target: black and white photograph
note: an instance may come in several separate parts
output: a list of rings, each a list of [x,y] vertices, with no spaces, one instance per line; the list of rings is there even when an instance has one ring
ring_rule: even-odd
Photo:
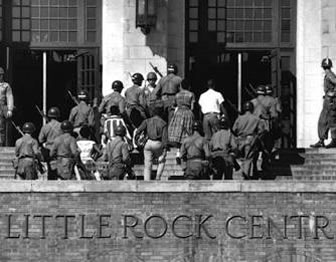
[[[0,262],[336,262],[336,133],[336,4],[336,0],[0,0]]]

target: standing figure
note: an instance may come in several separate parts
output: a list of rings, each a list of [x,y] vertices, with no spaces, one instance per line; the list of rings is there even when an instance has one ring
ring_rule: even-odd
[[[49,122],[43,126],[42,127],[40,131],[38,139],[40,144],[41,146],[42,144],[42,152],[43,160],[47,163],[48,175],[48,180],[57,180],[56,160],[50,158],[50,151],[55,140],[55,139],[63,133],[61,129],[61,124],[58,120],[60,116],[60,111],[57,107],[53,107],[48,110],[47,116],[49,120]]]
[[[178,164],[180,157],[180,149],[182,141],[188,136],[192,136],[192,128],[194,121],[193,108],[195,101],[195,97],[193,93],[188,90],[190,90],[190,86],[187,80],[183,78],[181,85],[181,91],[177,93],[176,98],[176,102],[177,108],[169,124],[168,129],[168,140],[170,145],[173,145],[178,148],[176,157]]]
[[[160,180],[163,172],[166,160],[167,149],[168,135],[167,128],[167,124],[161,117],[163,109],[162,105],[156,104],[153,109],[153,115],[151,118],[144,120],[140,126],[135,133],[135,140],[137,141],[142,133],[145,132],[148,138],[148,139],[144,147],[144,180],[151,180],[152,167],[154,158],[158,160],[158,164],[156,176],[156,180]]]
[[[215,91],[215,83],[213,79],[209,79],[207,82],[207,86],[208,90],[201,95],[199,100],[199,104],[201,108],[203,115],[203,129],[205,137],[209,142],[213,134],[219,130],[219,119],[221,114],[227,115],[226,109],[225,109],[223,104],[224,100],[223,95],[219,92]]]
[[[234,135],[231,133],[228,119],[223,115],[220,120],[220,130],[215,133],[212,137],[209,145],[211,153],[212,159],[212,166],[214,171],[213,178],[215,180],[222,180],[220,179],[231,180],[233,173],[233,168],[240,169],[235,159],[234,152],[237,146],[236,144]]]
[[[181,157],[185,164],[184,177],[186,179],[194,180],[203,179],[209,179],[209,162],[210,154],[209,147],[208,143],[206,139],[200,135],[201,127],[200,123],[197,120],[193,125],[192,130],[193,128],[193,135],[186,138],[183,142],[181,148]]]
[[[70,121],[66,120],[62,122],[61,127],[63,134],[62,134],[56,138],[52,146],[50,153],[50,157],[56,159],[57,174],[57,178],[63,180],[70,180],[75,179],[74,172],[74,168],[76,161],[79,157],[79,149],[77,145],[76,140],[71,134],[73,131],[73,127]]]
[[[128,168],[131,164],[131,160],[130,155],[128,148],[128,144],[124,141],[124,137],[126,134],[126,130],[124,126],[120,125],[116,127],[115,134],[116,138],[108,142],[105,154],[104,155],[104,160],[109,162],[108,167],[108,172],[105,176],[105,179],[110,180],[123,180],[127,172]]]
[[[322,60],[321,66],[325,72],[324,83],[324,91],[325,93],[323,102],[323,106],[318,122],[318,131],[319,141],[311,146],[315,148],[322,147],[331,148],[336,147],[336,76],[334,72],[332,72],[331,67],[333,66],[332,62],[328,57]],[[331,143],[325,146],[323,141],[328,138],[328,133],[330,129],[332,139]]]
[[[39,149],[37,140],[32,137],[32,133],[35,131],[35,127],[33,123],[28,122],[23,125],[22,129],[24,136],[17,140],[15,144],[15,155],[18,160],[18,165],[16,173],[21,179],[28,180],[34,180],[38,178],[37,172],[38,168],[38,164],[40,163],[41,159],[41,153]]]
[[[126,105],[126,110],[128,118],[130,119],[132,123],[134,128],[137,128],[141,124],[144,119],[146,119],[146,115],[144,107],[143,94],[143,90],[140,88],[144,79],[141,73],[136,73],[131,76],[133,77],[132,78],[133,86],[127,89],[125,93]]]
[[[167,76],[161,78],[158,83],[154,91],[154,95],[156,99],[160,99],[163,101],[164,111],[164,115],[163,117],[165,121],[169,124],[175,109],[175,96],[180,90],[180,85],[182,81],[182,78],[176,75],[178,71],[177,65],[173,64],[169,64],[167,69],[168,73]]]
[[[156,86],[157,76],[155,72],[149,72],[147,75],[147,80],[148,84],[143,90],[143,97],[144,109],[145,107],[147,117],[148,117],[152,116],[151,110],[151,106],[155,103],[155,98],[153,94],[153,92]]]
[[[6,119],[12,117],[12,113],[14,106],[14,100],[11,87],[8,83],[4,81],[4,70],[1,66],[0,69],[0,146],[4,146],[5,144],[6,137],[5,136],[6,123]]]
[[[122,91],[124,87],[122,82],[118,80],[117,80],[112,83],[112,88],[113,92],[110,94],[104,97],[102,101],[99,106],[99,110],[98,108],[99,113],[104,114],[110,115],[109,109],[110,111],[111,106],[118,106],[120,113],[123,114],[125,113],[125,98],[121,95],[121,91]]]
[[[258,158],[259,146],[259,138],[264,130],[264,126],[259,117],[255,116],[253,113],[254,105],[250,102],[246,102],[243,107],[244,114],[239,116],[235,122],[233,126],[232,130],[237,137],[238,148],[243,159],[242,164],[242,169],[243,175],[245,179],[252,179],[256,178],[256,162]]]
[[[78,97],[79,103],[77,106],[73,107],[70,113],[69,117],[69,121],[73,124],[74,130],[78,135],[79,133],[80,128],[84,125],[87,125],[93,132],[94,124],[95,124],[94,119],[94,112],[92,108],[87,104],[88,95],[86,94],[88,93],[83,90],[82,90],[78,93]]]

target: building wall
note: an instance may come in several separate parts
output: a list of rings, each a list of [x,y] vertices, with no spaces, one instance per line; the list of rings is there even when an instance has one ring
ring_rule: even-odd
[[[112,262],[138,261],[155,262],[160,261],[183,262],[225,261],[229,262],[290,261],[336,261],[336,249],[335,245],[336,229],[334,224],[336,217],[336,183],[312,183],[274,182],[254,183],[209,181],[205,182],[179,181],[161,182],[109,181],[100,182],[70,181],[63,182],[12,181],[0,183],[0,261],[83,261]]]
[[[180,69],[180,76],[184,74],[183,70],[184,66],[184,1],[162,0],[157,0],[157,20],[156,27],[151,29],[151,31],[148,35],[144,35],[139,28],[135,28],[135,20],[136,8],[134,0],[117,0],[111,1],[107,0],[103,0],[103,68],[103,94],[105,95],[111,92],[111,84],[114,80],[118,79],[123,81],[126,87],[131,85],[130,74],[137,72],[142,73],[145,77],[148,72],[153,71],[149,63],[152,62],[165,76],[167,67],[167,62],[176,62]]]
[[[297,51],[297,147],[307,147],[311,143],[317,141],[317,124],[320,111],[322,107],[323,85],[323,72],[321,69],[320,65],[322,57],[322,24],[321,20],[322,14],[322,9],[321,0],[312,0],[308,1],[304,0],[298,0],[297,3]]]

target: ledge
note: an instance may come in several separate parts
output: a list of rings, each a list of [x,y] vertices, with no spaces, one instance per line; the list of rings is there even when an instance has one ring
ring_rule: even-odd
[[[207,193],[207,192],[222,193],[230,192],[253,193],[336,193],[336,182],[313,182],[273,181],[211,181],[1,181],[0,186],[0,193],[78,193],[95,192],[110,193],[118,192],[127,193],[156,193],[176,192],[179,193]]]

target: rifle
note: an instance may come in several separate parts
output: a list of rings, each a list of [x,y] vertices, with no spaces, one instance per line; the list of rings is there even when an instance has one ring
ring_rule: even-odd
[[[24,134],[20,128],[20,127],[15,124],[13,120],[10,120],[12,124],[14,127],[18,132],[19,133],[23,136],[24,136]]]
[[[258,92],[256,90],[250,82],[249,85],[249,86],[254,93],[256,94]]]
[[[227,100],[228,105],[238,114],[242,113],[240,112],[239,111],[236,107],[229,99],[225,98],[224,99],[226,102]]]
[[[158,70],[159,69],[150,62],[149,63],[151,67],[152,67],[155,72],[156,73],[161,77],[163,77],[162,73]]]
[[[39,113],[42,117],[42,118],[46,119],[47,123],[49,120],[48,118],[41,109],[36,105],[35,106],[35,107]]]
[[[68,91],[67,91],[69,95],[75,104],[78,105],[79,103],[75,96],[74,97],[69,89]]]

